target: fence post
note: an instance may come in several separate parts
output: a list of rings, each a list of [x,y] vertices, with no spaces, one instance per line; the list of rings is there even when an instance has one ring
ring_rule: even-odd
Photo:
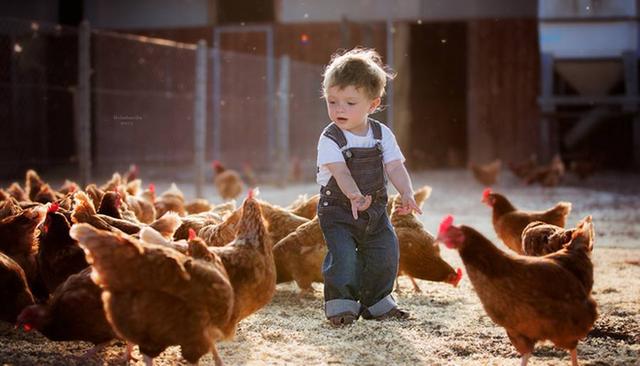
[[[277,180],[279,184],[283,186],[286,184],[289,175],[288,169],[289,165],[289,109],[290,65],[290,59],[288,55],[283,55],[280,59],[279,81],[278,88],[278,101],[276,135],[276,160],[279,168],[277,173],[279,177]]]
[[[387,58],[386,62],[389,67],[394,68],[394,36],[395,30],[393,20],[389,17],[386,22],[386,48]],[[386,110],[387,114],[387,119],[386,123],[389,128],[393,129],[394,119],[393,101],[394,95],[393,83],[389,82],[387,85],[387,94],[386,98],[387,104]]]
[[[222,141],[221,136],[222,126],[221,115],[221,103],[222,99],[221,94],[221,61],[220,40],[220,31],[216,28],[214,32],[214,40],[212,52],[213,64],[212,76],[213,80],[213,85],[212,96],[213,100],[212,104],[213,112],[212,133],[213,155],[213,160],[221,160],[222,149],[221,145]]]
[[[91,155],[91,109],[90,70],[91,66],[90,43],[91,32],[89,23],[85,20],[79,25],[78,40],[78,86],[74,96],[76,120],[76,137],[77,135],[76,145],[79,162],[79,174],[81,185],[86,186],[91,181],[91,170],[92,166]]]
[[[275,102],[276,87],[275,84],[275,51],[273,29],[270,25],[265,31],[267,51],[266,57],[267,71],[266,69],[267,105],[267,119],[266,124],[268,135],[268,160],[271,165],[269,168],[272,172],[273,165],[272,161],[278,161],[274,159],[275,142],[276,138],[273,131],[275,130],[274,126]]]
[[[631,51],[625,51],[622,55],[624,69],[625,89],[625,93],[628,98],[636,98],[640,96],[639,92],[638,63],[638,53]],[[633,153],[634,157],[633,162],[634,167],[640,168],[640,113],[638,113],[638,106],[637,102],[625,103],[623,106],[623,111],[628,111],[633,112],[632,122],[632,139]]]
[[[207,45],[205,40],[199,40],[196,51],[195,75],[194,106],[194,157],[195,179],[195,190],[197,198],[203,198],[205,159],[206,123],[206,89],[207,75],[206,71],[207,59]]]

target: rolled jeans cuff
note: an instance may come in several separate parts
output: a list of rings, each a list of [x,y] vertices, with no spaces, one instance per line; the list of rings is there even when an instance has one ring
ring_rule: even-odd
[[[374,317],[377,317],[386,313],[397,306],[394,298],[389,294],[375,304],[367,308],[370,315]]]
[[[337,299],[333,300],[330,300],[325,303],[325,311],[326,317],[331,317],[340,314],[348,312],[354,314],[352,315],[358,316],[360,312],[361,305],[357,302],[352,300],[342,299]]]

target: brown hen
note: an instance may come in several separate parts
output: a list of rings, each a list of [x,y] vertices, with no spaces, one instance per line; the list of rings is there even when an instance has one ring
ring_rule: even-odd
[[[486,186],[491,186],[497,182],[502,165],[501,159],[497,159],[487,164],[480,164],[470,163],[470,168],[475,179],[482,184]]]
[[[320,197],[319,193],[309,197],[305,194],[299,196],[295,201],[290,204],[287,208],[292,213],[301,217],[306,218],[310,220],[314,218],[317,214],[317,207]]]
[[[299,226],[291,233],[277,243],[273,249],[277,272],[277,283],[295,281],[300,289],[302,294],[313,291],[312,283],[315,282],[323,283],[322,264],[327,253],[327,249],[317,216],[311,220]]]
[[[38,248],[36,227],[43,221],[46,213],[46,207],[42,206],[24,210],[17,214],[0,220],[0,252],[2,252],[14,260],[24,271],[30,288],[34,296],[38,299],[46,298],[47,293],[38,271],[36,257]]]
[[[574,232],[570,242],[557,252],[541,257],[533,257],[510,254],[503,252],[476,230],[466,226],[456,227],[452,225],[453,218],[449,215],[440,226],[438,239],[451,248],[457,249],[466,268],[470,280],[486,312],[495,323],[505,328],[510,340],[522,357],[522,364],[526,365],[537,341],[550,340],[558,347],[570,350],[573,366],[578,364],[576,348],[579,340],[584,338],[590,331],[597,317],[597,306],[590,293],[593,282],[593,267],[590,256],[593,246],[593,231],[591,223],[586,223]]]
[[[64,215],[58,211],[58,204],[53,204],[48,208],[45,220],[40,227],[39,242],[39,246],[37,256],[37,261],[39,270],[44,283],[49,293],[54,293],[57,287],[67,279],[71,275],[79,272],[88,266],[83,249],[78,246],[76,241],[69,236],[70,223]]]
[[[392,213],[390,219],[398,238],[400,254],[398,276],[407,275],[411,281],[415,292],[421,292],[420,288],[414,278],[438,282],[446,282],[456,287],[462,276],[461,269],[455,270],[441,258],[439,248],[435,243],[435,238],[424,227],[422,223],[414,213],[401,215],[394,209],[402,205],[401,196],[394,196]],[[427,186],[417,192],[421,199],[416,201],[420,207],[430,194],[431,188]],[[396,289],[399,290],[398,283]]]
[[[240,195],[244,188],[242,180],[239,174],[235,170],[227,169],[217,160],[212,163],[215,174],[214,181],[214,185],[216,188],[218,193],[223,200],[235,199]]]
[[[117,336],[107,320],[101,298],[102,291],[91,279],[91,268],[87,268],[82,271],[67,278],[56,290],[46,303],[29,306],[22,311],[17,320],[17,325],[23,327],[26,331],[36,329],[51,341],[84,341],[92,343],[97,346],[88,351],[83,357],[92,355]]]
[[[186,214],[184,194],[176,185],[175,183],[172,183],[169,189],[161,194],[154,202],[157,217],[160,217],[170,210],[177,213],[181,216],[185,216]]]
[[[209,247],[210,251],[220,256],[227,272],[234,291],[234,304],[233,311],[229,325],[225,330],[228,335],[235,331],[235,324],[263,307],[270,302],[275,291],[276,273],[271,242],[261,212],[260,205],[253,196],[252,189],[242,205],[242,216],[238,224],[236,240],[222,247]]]
[[[527,211],[516,209],[504,195],[492,192],[488,187],[483,193],[482,201],[492,208],[492,220],[494,228],[498,236],[510,249],[519,254],[523,254],[521,236],[524,229],[531,222],[538,221],[563,227],[571,210],[571,203],[567,202],[559,202],[553,207],[545,211]]]
[[[262,210],[263,216],[268,224],[268,230],[272,243],[276,243],[293,231],[301,225],[309,221],[309,219],[293,214],[288,210],[278,206],[274,205],[262,200],[258,200]]]
[[[207,224],[198,229],[198,236],[204,240],[208,246],[223,246],[231,242],[236,236],[237,229],[242,216],[242,209],[239,208],[227,216],[222,222],[215,224]]]
[[[119,336],[138,345],[147,363],[171,345],[180,345],[183,357],[189,362],[196,363],[205,353],[212,352],[218,364],[222,364],[215,347],[215,342],[225,337],[233,305],[233,290],[223,267],[212,263],[194,259],[167,247],[143,243],[125,234],[100,231],[87,224],[73,225],[70,233],[88,253],[87,257],[93,268],[92,278],[103,290],[102,298],[108,321]]]
[[[30,305],[34,304],[35,300],[29,288],[24,271],[16,262],[6,255],[0,252],[0,298],[3,298],[0,302],[0,320],[11,323],[15,322],[17,317],[24,308]]]

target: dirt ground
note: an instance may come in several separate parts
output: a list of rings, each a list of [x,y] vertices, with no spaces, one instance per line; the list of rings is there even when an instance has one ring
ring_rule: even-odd
[[[408,279],[400,278],[402,292],[396,294],[397,301],[413,315],[405,322],[390,321],[384,322],[360,320],[353,325],[342,329],[331,328],[324,318],[322,308],[322,284],[314,284],[315,293],[301,298],[294,284],[280,284],[271,303],[260,311],[241,322],[234,340],[217,344],[220,354],[227,365],[318,365],[341,364],[376,365],[519,365],[519,356],[509,341],[503,328],[496,326],[486,315],[466,275],[456,289],[447,284],[419,281],[422,293],[414,293]],[[640,174],[599,174],[582,183],[569,175],[561,186],[553,188],[523,185],[506,172],[493,190],[505,193],[516,207],[527,209],[544,209],[561,200],[572,202],[573,207],[567,226],[573,226],[586,215],[593,215],[596,231],[596,240],[593,258],[595,269],[594,297],[598,304],[600,316],[589,336],[578,345],[578,355],[583,365],[640,365]],[[472,226],[497,243],[497,238],[491,225],[490,210],[480,202],[482,186],[472,181],[468,172],[459,170],[421,172],[413,176],[414,186],[429,185],[433,187],[432,195],[425,204],[422,218],[427,229],[433,233],[444,214],[453,214],[457,223]],[[36,332],[26,333],[0,321],[0,365],[24,365],[123,364],[118,358],[124,350],[123,342],[115,342],[89,361],[78,361],[74,358],[90,348],[91,344],[80,342],[51,342]],[[318,189],[314,183],[292,185],[286,188],[261,187],[261,198],[285,206],[302,193],[314,194]],[[530,361],[531,365],[570,365],[568,353],[547,343],[538,344]],[[185,364],[177,347],[171,347],[154,360],[159,365]],[[457,252],[443,248],[442,256],[455,267],[463,267]],[[188,197],[193,197],[193,186],[178,183]],[[220,203],[211,186],[205,192],[211,201]],[[201,364],[213,364],[212,356],[207,355],[200,360]],[[166,188],[170,182],[155,182],[159,190]]]

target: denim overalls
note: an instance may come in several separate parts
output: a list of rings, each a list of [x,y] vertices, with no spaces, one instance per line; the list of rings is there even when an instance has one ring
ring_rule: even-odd
[[[351,174],[362,194],[372,196],[372,203],[366,211],[359,212],[357,221],[352,216],[350,201],[343,193],[332,176],[326,186],[321,187],[318,208],[318,217],[328,250],[323,264],[325,311],[327,317],[348,313],[367,318],[377,317],[397,306],[391,294],[397,273],[399,257],[398,241],[386,211],[387,195],[381,143],[382,133],[379,122],[369,119],[376,145],[370,148],[345,148],[347,141],[342,131],[332,122],[322,133],[337,143],[341,150]]]

